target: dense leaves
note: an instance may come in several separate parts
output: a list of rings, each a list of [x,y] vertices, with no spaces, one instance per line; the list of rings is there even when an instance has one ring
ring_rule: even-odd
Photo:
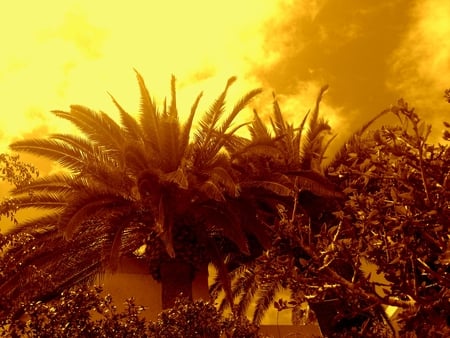
[[[403,335],[443,337],[450,335],[450,262],[449,258],[450,192],[450,148],[446,145],[428,143],[431,129],[403,99],[393,107],[380,113],[353,135],[325,166],[325,153],[332,139],[331,128],[319,114],[319,104],[327,87],[320,91],[314,109],[295,125],[286,122],[275,98],[270,129],[256,112],[249,126],[250,138],[236,136],[235,131],[244,125],[232,127],[233,119],[260,90],[249,91],[234,107],[228,115],[224,116],[226,95],[235,78],[231,78],[199,123],[199,129],[190,134],[200,95],[194,103],[187,121],[180,124],[176,104],[175,79],[172,80],[170,105],[158,110],[138,73],[141,96],[141,115],[137,121],[114,100],[121,116],[120,125],[103,113],[97,113],[80,106],[72,106],[71,112],[54,112],[58,116],[73,122],[84,134],[85,138],[56,134],[47,139],[15,142],[12,148],[43,155],[58,162],[71,172],[32,180],[26,174],[32,167],[19,171],[18,180],[27,184],[17,184],[10,209],[36,207],[56,212],[33,222],[20,224],[10,235],[0,237],[2,253],[0,283],[2,306],[17,319],[25,311],[38,318],[38,312],[47,313],[48,319],[36,324],[14,326],[16,330],[46,330],[54,307],[45,303],[73,285],[80,285],[112,264],[119,255],[135,253],[138,248],[149,263],[152,275],[164,283],[171,278],[171,301],[175,306],[161,314],[157,322],[147,326],[138,319],[136,306],[128,305],[136,334],[159,337],[182,336],[219,336],[252,337],[268,308],[274,305],[278,311],[292,310],[295,324],[317,320],[324,336],[389,337],[399,333]],[[214,297],[223,289],[226,295],[218,310],[230,306],[235,316],[227,321],[211,304],[202,302],[173,301],[179,290],[171,266],[182,272],[189,268],[186,279],[189,284],[194,272],[213,261],[222,277],[212,287]],[[86,311],[98,310],[90,301],[89,292],[79,301],[87,306],[81,313],[80,326],[69,324],[68,328],[94,330]],[[388,113],[396,117],[399,123],[374,130],[368,129],[372,122]],[[243,320],[252,303],[256,303],[251,325]],[[118,323],[108,324],[120,332],[126,326],[119,315]],[[290,300],[277,299],[277,291],[288,292]],[[62,316],[58,328],[72,321]],[[7,168],[7,178],[16,173]],[[59,257],[52,259],[52,252],[59,252]],[[443,139],[450,139],[445,129]]]
[[[255,260],[244,264],[232,271],[233,295],[238,302],[237,313],[246,313],[251,303],[256,302],[253,318],[254,323],[260,323],[267,309],[274,304],[278,310],[293,309],[294,321],[305,321],[298,314],[307,315],[302,309],[306,302],[314,312],[325,336],[392,336],[398,331],[419,336],[427,334],[437,337],[446,337],[449,332],[449,291],[450,273],[448,253],[450,209],[449,200],[450,151],[448,146],[427,143],[430,129],[404,101],[400,100],[390,111],[400,123],[373,131],[362,130],[351,137],[327,168],[327,177],[346,194],[344,199],[336,199],[329,195],[319,196],[312,191],[300,192],[294,200],[279,206],[275,221],[272,247]],[[276,301],[277,291],[288,290],[292,302]],[[384,309],[397,309],[396,315],[390,318]],[[213,290],[218,291],[219,283],[213,286]]]
[[[85,285],[65,291],[52,301],[45,303],[39,301],[30,303],[24,306],[21,318],[10,316],[0,322],[0,336],[11,337],[132,337],[166,338],[181,337],[190,338],[205,337],[251,338],[264,337],[258,331],[258,327],[251,324],[244,318],[228,317],[222,317],[211,303],[199,300],[194,302],[184,298],[176,300],[174,307],[160,313],[155,321],[144,319],[146,308],[136,304],[133,298],[128,298],[122,311],[113,302],[111,295],[102,293],[102,288],[95,286],[90,288]]]
[[[95,112],[84,106],[72,105],[69,111],[53,111],[55,115],[70,122],[78,128],[81,136],[62,134],[53,134],[46,138],[15,141],[10,147],[17,151],[28,152],[57,162],[65,170],[20,185],[13,191],[7,212],[31,208],[39,210],[43,216],[21,223],[10,234],[27,233],[33,236],[34,246],[39,247],[55,245],[53,258],[47,255],[46,260],[59,260],[66,250],[59,243],[62,238],[68,247],[79,244],[79,268],[66,267],[65,275],[85,271],[85,279],[114,266],[121,255],[131,255],[143,246],[154,276],[161,279],[163,286],[168,281],[160,273],[162,265],[175,259],[193,271],[188,276],[194,275],[197,270],[206,268],[209,262],[216,264],[225,278],[221,241],[226,241],[233,250],[248,252],[248,234],[264,239],[264,225],[255,219],[257,212],[249,203],[242,205],[236,201],[239,195],[239,185],[230,168],[229,156],[222,150],[228,139],[232,137],[237,128],[232,125],[237,116],[260,90],[252,90],[241,98],[227,115],[225,108],[226,94],[236,78],[230,78],[223,91],[200,120],[198,129],[192,131],[192,124],[201,95],[195,100],[187,120],[183,124],[179,119],[176,98],[175,77],[171,82],[171,94],[169,105],[159,108],[151,97],[140,74],[136,73],[141,97],[140,114],[137,119],[127,112],[113,99],[122,119],[120,124],[103,112]],[[89,257],[93,246],[99,251],[95,269],[84,269],[85,257]],[[16,283],[6,280],[0,287],[5,297],[17,292]],[[57,280],[53,273],[46,268],[50,263],[32,265]],[[173,295],[163,299],[163,306],[170,306],[178,292],[174,290]],[[86,234],[90,234],[94,244],[87,246],[83,245]],[[246,214],[252,215],[254,222],[240,222]],[[191,276],[181,280],[190,291]],[[82,276],[72,276],[70,280],[75,281]],[[45,236],[34,235],[45,231]],[[25,276],[21,282],[26,283]]]

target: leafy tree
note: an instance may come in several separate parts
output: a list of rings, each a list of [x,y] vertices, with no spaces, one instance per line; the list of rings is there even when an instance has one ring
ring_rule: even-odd
[[[0,181],[4,181],[16,187],[29,184],[34,178],[39,176],[39,171],[32,165],[21,161],[19,155],[13,155],[2,153],[0,156]],[[0,217],[5,216],[14,222],[18,222],[15,218],[15,208],[12,201],[9,199],[5,199],[0,204]]]
[[[309,202],[299,193],[290,203],[280,204],[278,218],[274,220],[273,246],[256,259],[232,271],[233,285],[233,297],[238,300],[238,313],[245,313],[252,301],[256,300],[256,308],[252,318],[258,324],[270,305],[275,303],[279,311],[293,307],[294,321],[302,321],[298,314],[305,315],[303,304],[308,303],[314,311],[324,336],[392,336],[396,330],[384,311],[388,305],[404,309],[398,324],[404,333],[413,331],[419,336],[430,334],[439,337],[448,335],[448,302],[449,264],[448,260],[449,212],[448,199],[449,151],[447,146],[427,144],[427,139],[430,129],[403,100],[392,109],[381,112],[375,119],[391,111],[399,118],[399,125],[368,132],[367,128],[373,120],[356,132],[338,153],[326,170],[326,176],[344,192],[345,199],[336,199],[331,203],[324,197],[307,190]],[[275,301],[276,291],[287,288],[291,294],[291,302]],[[370,265],[373,271],[367,272]]]
[[[133,298],[127,299],[124,310],[119,311],[111,296],[102,294],[102,289],[96,286],[90,287],[83,285],[65,291],[49,302],[32,302],[26,305],[23,317],[15,320],[12,316],[0,322],[0,334],[10,337],[142,337],[159,338],[184,337],[188,338],[207,337],[255,338],[264,336],[258,332],[258,327],[252,325],[244,318],[222,317],[211,303],[200,300],[191,301],[186,298],[176,300],[173,308],[168,309],[160,313],[156,321],[148,321],[143,318],[146,309],[136,304]]]
[[[206,269],[208,262],[212,260],[224,277],[226,272],[221,254],[223,240],[229,242],[233,250],[248,251],[247,234],[252,234],[263,241],[265,233],[263,224],[256,224],[256,212],[238,203],[239,186],[229,167],[228,155],[223,150],[224,145],[239,127],[231,126],[237,115],[260,90],[251,91],[239,100],[227,116],[223,116],[226,94],[235,78],[229,79],[223,91],[200,121],[199,129],[192,133],[193,120],[201,95],[198,96],[185,123],[179,121],[176,103],[175,79],[172,78],[170,104],[159,110],[149,94],[141,76],[137,74],[141,97],[141,114],[137,121],[113,99],[120,112],[121,120],[120,126],[105,113],[97,113],[83,106],[73,105],[70,112],[54,111],[55,115],[73,123],[83,135],[52,134],[49,138],[18,141],[10,145],[13,150],[30,152],[58,162],[65,170],[59,173],[39,178],[13,191],[13,201],[19,209],[36,208],[48,211],[45,216],[22,223],[10,232],[11,236],[26,234],[32,236],[29,242],[32,251],[26,253],[23,265],[37,270],[49,279],[48,288],[33,288],[35,299],[91,278],[108,267],[113,268],[119,256],[134,253],[143,243],[147,245],[146,255],[152,264],[157,263],[155,277],[161,277],[163,292],[163,307],[169,307],[180,292],[190,297],[192,277],[199,269]],[[0,292],[14,303],[12,296],[21,293],[20,285],[27,283],[29,276],[19,272],[3,276]],[[24,258],[19,251],[10,251],[11,262],[19,262]],[[66,261],[60,259],[73,250],[79,252]],[[246,215],[252,215],[254,222],[239,222]],[[54,272],[55,265],[61,274]]]

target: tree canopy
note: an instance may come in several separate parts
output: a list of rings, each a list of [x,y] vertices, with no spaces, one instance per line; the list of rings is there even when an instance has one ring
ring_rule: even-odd
[[[59,162],[66,172],[35,178],[36,169],[7,154],[0,158],[5,167],[2,178],[16,185],[10,198],[3,203],[0,211],[12,218],[17,209],[33,207],[53,211],[41,218],[18,224],[8,235],[1,235],[0,286],[3,316],[18,318],[25,311],[22,303],[56,300],[63,291],[90,281],[96,273],[112,268],[120,255],[134,255],[143,244],[145,249],[141,259],[146,259],[154,277],[166,283],[164,270],[187,267],[186,282],[191,283],[193,274],[210,261],[218,267],[221,277],[212,287],[213,296],[224,290],[226,295],[219,309],[230,306],[236,316],[246,316],[251,302],[257,302],[252,317],[253,325],[259,325],[267,309],[274,304],[278,311],[292,309],[294,322],[299,323],[315,316],[325,336],[390,336],[400,333],[444,337],[449,334],[450,287],[449,234],[450,149],[447,144],[432,144],[428,139],[431,129],[404,100],[383,111],[356,131],[325,164],[325,154],[333,137],[331,127],[318,111],[326,86],[320,90],[315,107],[300,121],[288,124],[275,96],[270,124],[265,123],[256,110],[252,121],[236,126],[231,124],[259,90],[250,91],[225,115],[225,98],[234,78],[228,81],[223,91],[203,116],[196,131],[191,131],[200,95],[195,100],[188,118],[183,124],[179,121],[174,77],[169,104],[158,110],[141,77],[137,74],[141,98],[141,114],[137,120],[114,100],[121,117],[120,125],[107,115],[74,104],[69,112],[55,111],[56,115],[75,124],[85,136],[54,134],[50,138],[18,141],[11,145],[13,150],[31,152]],[[396,124],[369,129],[373,122],[388,113],[397,118]],[[181,287],[170,273],[170,305],[174,304]],[[236,130],[247,125],[251,134],[248,138],[236,135]],[[290,300],[276,299],[278,290],[288,290]],[[387,308],[398,310],[394,316],[388,315]],[[444,140],[449,138],[445,129]]]

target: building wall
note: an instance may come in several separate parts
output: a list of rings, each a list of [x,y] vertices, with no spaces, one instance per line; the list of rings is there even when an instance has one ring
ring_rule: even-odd
[[[145,306],[146,310],[142,313],[145,317],[151,320],[155,320],[162,308],[161,303],[161,287],[159,283],[152,279],[145,264],[143,262],[127,258],[122,258],[117,273],[107,273],[97,281],[97,284],[103,285],[105,294],[112,294],[113,299],[119,310],[123,309],[126,298],[134,297],[136,304]],[[273,309],[267,313],[264,323],[261,327],[261,331],[276,337],[321,337],[320,331],[317,325],[312,325],[296,326],[290,325],[290,314],[284,313],[282,317],[277,318],[276,309]],[[208,299],[209,297],[207,290],[202,290],[194,286],[202,279],[209,278],[206,272],[199,275],[193,284],[193,297],[196,299]],[[276,325],[277,319],[280,325]]]

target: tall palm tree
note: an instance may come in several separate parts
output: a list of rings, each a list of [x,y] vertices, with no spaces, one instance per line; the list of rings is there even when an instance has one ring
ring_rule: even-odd
[[[141,96],[140,115],[137,120],[124,110],[113,97],[114,102],[120,113],[121,125],[102,112],[98,113],[79,105],[71,106],[70,112],[54,111],[55,115],[73,123],[83,135],[54,134],[47,138],[18,141],[11,144],[11,149],[36,154],[58,162],[64,170],[59,173],[40,178],[28,185],[17,188],[12,192],[14,205],[19,209],[35,208],[48,211],[44,216],[20,224],[11,233],[29,232],[36,234],[47,228],[46,241],[61,238],[57,230],[61,230],[68,245],[75,245],[83,253],[98,252],[92,269],[83,270],[84,258],[72,263],[80,269],[66,269],[68,282],[59,284],[70,285],[104,270],[107,266],[113,267],[119,256],[132,253],[146,242],[148,255],[154,255],[152,248],[162,248],[158,269],[162,284],[163,307],[170,307],[181,290],[186,297],[192,294],[192,279],[196,271],[206,268],[209,261],[215,263],[224,276],[226,271],[220,251],[229,249],[249,252],[247,235],[251,234],[264,243],[265,230],[252,215],[252,211],[239,203],[239,183],[232,172],[224,145],[241,126],[232,125],[237,116],[260,90],[252,90],[239,100],[228,115],[224,116],[226,95],[235,78],[229,79],[223,91],[200,120],[199,128],[193,133],[192,126],[201,94],[196,98],[186,122],[180,123],[176,102],[175,78],[172,77],[170,103],[159,110],[149,93],[140,74],[136,72]],[[193,242],[194,256],[206,258],[195,262],[183,249],[187,244],[186,233]],[[14,288],[11,283],[2,283],[0,291],[12,293]],[[88,239],[93,241],[91,252],[82,246]],[[240,221],[245,217],[253,220],[247,223]],[[98,236],[85,238],[89,234],[98,232]],[[59,260],[57,252],[52,259]],[[78,278],[69,278],[76,272]]]
[[[319,116],[319,107],[323,94],[328,87],[324,86],[319,92],[314,109],[311,114],[307,113],[298,127],[286,122],[275,97],[273,103],[273,114],[271,118],[272,134],[255,110],[254,119],[249,127],[251,139],[236,138],[227,145],[232,157],[233,167],[242,175],[241,184],[242,193],[252,194],[252,199],[263,205],[258,208],[266,211],[271,218],[266,220],[274,227],[278,226],[277,216],[281,207],[293,213],[300,213],[299,209],[308,214],[314,213],[318,206],[323,206],[325,200],[333,201],[338,198],[342,198],[343,194],[324,176],[322,165],[325,151],[329,143],[325,142],[325,136],[331,129],[327,122]],[[247,265],[229,264],[238,268],[231,273],[234,280],[232,294],[239,302],[238,311],[245,314],[256,292],[260,294],[254,315],[254,321],[258,324],[275,297],[276,290],[282,287],[283,281],[277,278],[271,279],[271,285],[258,290],[257,275],[253,269],[258,262],[253,260]],[[221,285],[220,280],[212,289],[216,292]],[[318,224],[313,230],[317,232],[320,227]],[[226,298],[221,306],[226,306]],[[308,121],[309,128],[305,128]]]
[[[313,274],[306,274],[304,269],[311,257],[298,243],[316,241],[337,221],[332,212],[340,210],[345,196],[327,176],[329,168],[338,164],[341,157],[345,157],[350,145],[357,143],[359,138],[375,120],[386,114],[387,110],[380,113],[354,133],[339,151],[328,165],[324,165],[325,153],[334,136],[326,140],[325,135],[330,133],[330,125],[319,116],[319,105],[326,87],[319,92],[314,110],[306,115],[297,128],[286,123],[277,101],[275,99],[272,120],[272,134],[255,111],[255,119],[250,127],[251,140],[243,140],[246,144],[233,153],[235,162],[247,176],[271,177],[270,181],[278,181],[295,193],[283,201],[279,200],[281,217],[273,220],[274,227],[273,246],[261,256],[242,265],[231,271],[232,285],[232,296],[237,302],[237,312],[241,314],[248,312],[251,304],[255,303],[253,322],[260,323],[268,309],[274,302],[277,292],[286,289],[294,293],[298,291],[297,284],[302,284],[301,290],[307,284],[313,288],[324,287],[323,282]],[[309,302],[317,315],[320,326],[326,333],[333,329],[333,319],[339,309],[345,309],[345,303],[332,303],[325,299],[319,298]],[[351,280],[356,268],[346,261],[337,259],[329,266],[343,278]],[[212,287],[213,292],[217,293],[222,285],[218,280]],[[222,310],[228,304],[225,299],[221,304]],[[287,233],[281,228],[290,228]],[[297,297],[291,293],[292,299]],[[323,226],[328,223],[328,229]],[[260,163],[259,167],[253,164]]]

